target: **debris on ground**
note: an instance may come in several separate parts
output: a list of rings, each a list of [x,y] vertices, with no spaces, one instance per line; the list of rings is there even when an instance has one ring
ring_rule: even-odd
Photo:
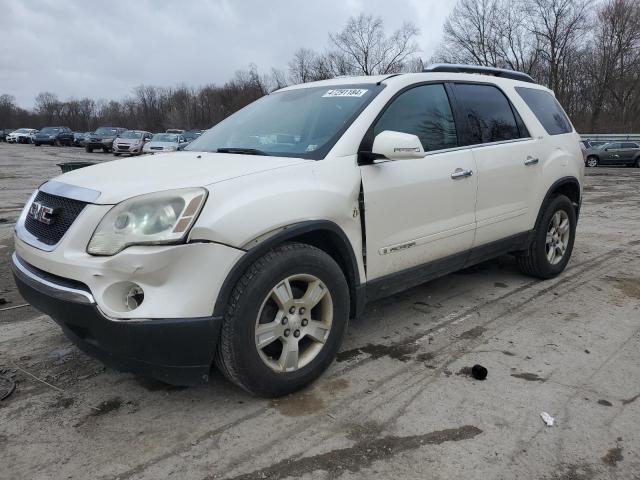
[[[10,302],[3,297],[0,297],[0,305],[4,305],[8,303]]]
[[[15,390],[16,386],[15,377],[15,373],[5,369],[0,368],[0,401],[4,400],[10,396]]]
[[[554,425],[555,421],[554,417],[552,417],[549,413],[545,412],[541,412],[540,416],[545,423],[546,425],[550,427]]]
[[[480,380],[485,380],[487,376],[488,372],[488,370],[484,367],[478,364],[476,364],[471,368],[472,375],[475,379]]]

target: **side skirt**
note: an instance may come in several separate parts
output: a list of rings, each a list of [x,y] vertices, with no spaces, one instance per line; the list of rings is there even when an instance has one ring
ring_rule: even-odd
[[[526,250],[533,238],[533,230],[518,234],[440,259],[378,278],[367,282],[365,288],[365,297],[367,302],[386,297],[459,270],[511,252]]]

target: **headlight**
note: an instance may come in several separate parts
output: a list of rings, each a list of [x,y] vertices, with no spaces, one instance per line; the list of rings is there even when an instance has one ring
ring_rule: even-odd
[[[207,197],[207,190],[202,188],[192,188],[166,191],[143,195],[126,200],[113,207],[100,222],[89,243],[87,253],[94,255],[114,255],[130,245],[150,245],[178,243],[184,239],[197,217]]]

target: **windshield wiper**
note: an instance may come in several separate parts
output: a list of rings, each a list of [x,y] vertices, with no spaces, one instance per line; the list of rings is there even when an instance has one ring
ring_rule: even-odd
[[[228,153],[237,154],[256,155],[260,155],[269,156],[269,154],[263,151],[256,149],[249,148],[233,147],[224,147],[216,149],[217,153]]]

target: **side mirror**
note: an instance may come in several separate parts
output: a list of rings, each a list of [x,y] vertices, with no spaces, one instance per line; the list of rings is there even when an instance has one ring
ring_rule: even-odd
[[[423,147],[419,139],[416,135],[393,131],[386,130],[375,136],[372,149],[372,155],[379,156],[392,160],[396,160],[418,158],[423,158],[425,154]]]

